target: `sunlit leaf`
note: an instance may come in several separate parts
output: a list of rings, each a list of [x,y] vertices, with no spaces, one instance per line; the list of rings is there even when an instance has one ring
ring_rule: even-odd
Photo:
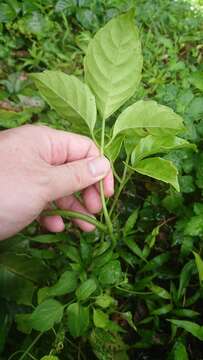
[[[107,314],[102,311],[98,309],[94,309],[93,312],[93,317],[94,325],[99,328],[103,328],[103,329],[107,328],[109,321],[108,314]]]
[[[120,107],[127,99],[133,95],[139,83],[141,75],[142,63],[141,47],[137,30],[134,23],[134,12],[130,11],[111,20],[101,29],[96,34],[89,44],[85,59],[85,79],[95,95],[98,109],[102,118],[106,119]]]
[[[81,123],[81,121],[86,123],[91,131],[92,133],[96,120],[96,107],[94,95],[91,92],[87,85],[83,83],[73,75],[70,76],[66,74],[59,71],[47,71],[37,74],[32,74],[31,76],[39,90],[43,98],[47,101],[49,105],[57,111],[59,115],[71,122],[79,124]]]
[[[163,159],[158,157],[153,157],[155,158],[144,159],[138,162],[133,168],[134,170],[143,175],[146,175],[156,179],[170,184],[178,191],[179,191],[178,174],[177,168],[175,167],[171,161]]]
[[[120,114],[115,123],[113,131],[113,137],[117,136],[121,132],[132,129],[140,130],[138,129],[144,129],[145,135],[151,134],[156,135],[174,135],[184,130],[183,122],[182,118],[178,115],[170,108],[166,106],[161,105],[154,101],[147,101],[141,100],[128,107]]]
[[[175,136],[169,135],[160,136],[148,135],[140,140],[140,141],[133,151],[131,157],[131,162],[133,166],[142,159],[158,153],[165,153],[171,150],[179,149],[187,147],[194,148],[196,147],[192,144],[181,138]]]

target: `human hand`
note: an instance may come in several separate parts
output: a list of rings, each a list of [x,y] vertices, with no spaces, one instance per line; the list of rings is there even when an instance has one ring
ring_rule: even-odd
[[[87,137],[62,131],[55,130],[45,126],[26,125],[21,127],[0,132],[0,197],[1,201],[0,212],[0,240],[13,235],[21,230],[26,226],[39,217],[40,213],[55,200],[57,207],[66,210],[76,211],[91,215],[99,212],[102,207],[97,182],[104,178],[104,190],[105,196],[111,196],[114,190],[113,177],[108,159],[100,156],[99,151],[93,142]],[[52,232],[59,232],[64,230],[64,224],[61,216],[50,216],[48,217],[40,217],[40,223],[48,230]],[[73,221],[84,231],[90,231],[94,230],[94,226],[81,220],[77,219]],[[74,197],[74,193],[82,190],[83,203]]]

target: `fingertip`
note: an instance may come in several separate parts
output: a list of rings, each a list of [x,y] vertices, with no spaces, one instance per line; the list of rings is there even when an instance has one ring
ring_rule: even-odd
[[[54,216],[47,216],[41,217],[39,221],[42,227],[51,232],[57,232],[55,233],[62,232],[64,230],[65,226],[63,220],[60,216],[56,215],[52,215]]]
[[[104,193],[106,197],[111,197],[114,193],[114,178],[111,170],[106,177],[105,177],[103,181],[104,181]]]

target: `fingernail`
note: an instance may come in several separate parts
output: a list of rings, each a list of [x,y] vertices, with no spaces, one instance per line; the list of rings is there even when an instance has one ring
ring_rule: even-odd
[[[105,157],[101,156],[103,157],[99,157],[92,160],[88,162],[89,169],[93,177],[96,177],[107,174],[107,173],[110,168],[110,164],[108,160]]]

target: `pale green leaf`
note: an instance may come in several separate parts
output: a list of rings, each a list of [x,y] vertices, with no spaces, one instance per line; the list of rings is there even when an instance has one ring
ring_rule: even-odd
[[[178,115],[170,108],[166,106],[161,105],[154,101],[147,101],[141,100],[128,107],[120,114],[115,123],[113,131],[113,137],[117,136],[121,132],[126,131],[132,129],[141,129],[144,131],[143,136],[149,133],[155,135],[161,135],[172,134],[174,135],[184,130],[183,122],[182,118]]]
[[[171,161],[159,158],[160,157],[155,157],[153,158],[145,159],[140,161],[133,169],[139,173],[143,175],[149,176],[156,179],[171,184],[178,192],[179,190],[178,176],[178,172],[176,168]]]
[[[104,150],[106,156],[113,162],[116,160],[120,152],[124,138],[124,137],[125,136],[122,135],[118,136],[110,142],[107,145]]]
[[[174,136],[170,135],[160,136],[148,135],[140,140],[140,141],[133,151],[131,157],[131,162],[134,166],[137,162],[146,157],[159,153],[166,153],[171,150],[175,150],[187,147],[190,147],[195,148],[195,146],[187,141],[181,138]]]
[[[34,311],[31,315],[30,319],[30,323],[33,329],[37,330],[42,332],[47,331],[53,327],[55,323],[59,323],[61,321],[63,314],[63,309],[64,309],[63,305],[59,302],[53,299],[49,299],[38,305]]]
[[[120,263],[118,260],[113,260],[109,262],[102,267],[99,273],[99,282],[103,285],[112,285],[119,282],[121,279],[122,273]]]
[[[68,328],[70,332],[70,333],[73,337],[77,337],[83,335],[87,329],[89,325],[89,308],[85,307],[78,303],[74,303],[70,305],[69,305],[67,309],[68,324]]]
[[[107,328],[109,321],[108,315],[102,311],[97,309],[94,309],[93,312],[93,317],[94,325],[99,328],[103,328],[103,329]]]
[[[56,110],[58,114],[69,121],[73,123],[81,124],[81,122],[85,122],[88,126],[92,133],[96,120],[96,109],[95,98],[86,84],[83,83],[73,75],[70,76],[66,74],[59,71],[49,71],[47,70],[42,73],[32,74],[31,76],[39,90],[42,96],[52,108]]]
[[[203,279],[203,261],[198,253],[197,253],[193,251],[194,257],[195,255],[195,260],[198,271],[200,284],[202,283]]]
[[[92,40],[90,41],[85,59],[85,79],[95,95],[98,109],[102,118],[106,119],[112,114],[133,95],[139,83],[141,77],[142,61],[141,47],[137,30],[134,23],[134,12],[131,11],[127,13],[114,18],[98,31]]]
[[[95,304],[105,309],[106,308],[110,307],[112,305],[116,305],[117,302],[110,295],[106,294],[102,294],[98,296],[97,295],[95,302]]]

